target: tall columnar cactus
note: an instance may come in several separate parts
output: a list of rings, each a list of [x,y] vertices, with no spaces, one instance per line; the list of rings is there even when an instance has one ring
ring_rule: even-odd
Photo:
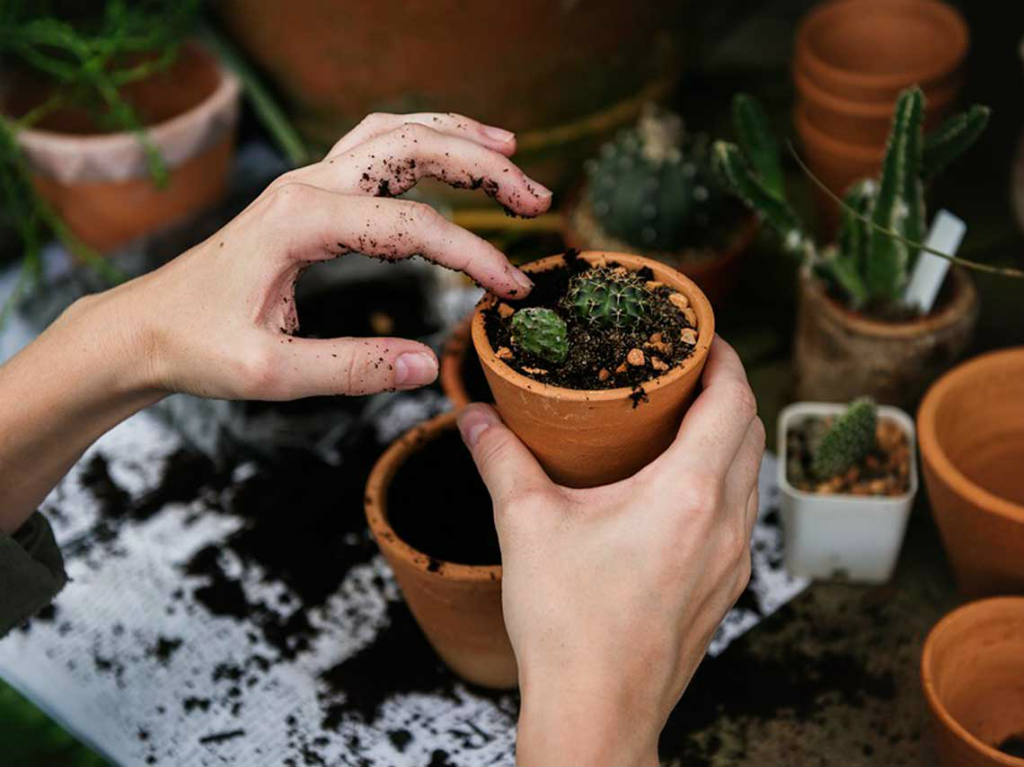
[[[777,146],[761,109],[751,97],[741,93],[734,99],[734,122],[739,144],[717,141],[713,151],[715,167],[729,186],[781,236],[785,249],[797,253],[816,273],[831,282],[853,308],[899,304],[917,253],[916,243],[921,243],[925,235],[924,182],[933,177],[972,145],[987,124],[990,109],[977,105],[951,118],[929,135],[923,138],[924,96],[917,86],[903,91],[897,100],[880,178],[861,180],[845,191],[842,219],[836,244],[819,248],[786,199],[779,169]]]
[[[846,411],[836,418],[817,445],[812,456],[811,471],[820,480],[825,480],[845,472],[865,457],[876,444],[877,412],[877,405],[870,398],[861,398],[850,404]]]
[[[574,312],[587,323],[605,328],[628,328],[636,325],[646,319],[649,303],[648,292],[643,279],[633,272],[621,272],[602,267],[588,270],[572,278],[563,301],[565,308]]]
[[[518,347],[550,363],[559,364],[565,360],[568,352],[567,329],[565,321],[553,310],[539,307],[528,307],[516,311],[511,320],[512,341]]]
[[[697,241],[696,233],[711,226],[714,222],[715,210],[722,200],[722,189],[711,168],[709,142],[706,136],[684,134],[681,118],[676,115],[647,108],[635,127],[618,134],[615,140],[604,145],[598,157],[587,163],[588,199],[594,216],[605,232],[636,247],[659,251],[676,251]]]

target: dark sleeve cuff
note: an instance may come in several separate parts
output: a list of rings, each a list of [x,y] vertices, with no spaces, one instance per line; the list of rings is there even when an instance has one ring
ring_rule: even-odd
[[[19,625],[49,603],[67,582],[63,559],[48,522],[39,512],[35,512],[12,536],[0,534],[0,636],[4,635],[14,627]]]

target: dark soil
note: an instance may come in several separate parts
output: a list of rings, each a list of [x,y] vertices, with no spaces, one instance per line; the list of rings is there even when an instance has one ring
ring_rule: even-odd
[[[530,275],[536,285],[528,297],[519,301],[509,301],[508,305],[515,309],[538,306],[556,310],[567,323],[569,352],[565,362],[556,365],[516,348],[511,339],[511,316],[502,318],[498,304],[485,312],[488,339],[494,349],[508,348],[514,356],[505,361],[518,372],[548,384],[578,390],[599,390],[623,387],[637,387],[678,365],[692,354],[695,345],[680,341],[681,330],[692,326],[668,298],[674,291],[664,285],[650,291],[650,310],[644,321],[629,329],[606,330],[591,326],[559,306],[572,276],[592,269],[590,264],[576,257],[575,251],[566,251],[567,266]],[[643,363],[639,365],[626,364],[627,355],[635,348],[643,352]],[[651,336],[659,332],[668,346],[654,350],[650,344]],[[644,280],[654,280],[654,275],[648,268],[638,272]],[[668,367],[663,370],[656,369],[654,359],[659,359]],[[609,261],[608,269],[617,268],[618,264]]]
[[[877,426],[875,447],[868,455],[844,474],[825,480],[815,477],[811,469],[813,451],[831,424],[832,419],[813,416],[793,424],[787,435],[787,480],[796,488],[805,492],[857,495],[861,496],[878,495],[893,496],[905,494],[909,488],[909,446],[906,434],[898,424],[888,419],[880,418]]]
[[[446,431],[411,456],[397,471],[388,492],[387,503],[388,519],[398,536],[414,548],[425,553],[437,562],[438,569],[444,561],[472,565],[495,565],[501,562],[490,497],[474,465],[471,456],[455,429]]]

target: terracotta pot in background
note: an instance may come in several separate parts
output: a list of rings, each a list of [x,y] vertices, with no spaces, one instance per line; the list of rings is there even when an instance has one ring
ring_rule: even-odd
[[[756,239],[759,228],[758,219],[752,215],[742,220],[733,234],[728,246],[710,258],[695,260],[683,260],[678,254],[647,251],[641,251],[641,255],[660,261],[681,272],[694,281],[714,305],[722,303],[733,289],[738,281],[742,259]],[[587,201],[588,194],[583,190],[569,210],[565,219],[565,241],[569,246],[582,250],[597,250],[621,252],[637,248],[608,234],[594,217],[591,207]]]
[[[925,317],[904,322],[880,321],[852,311],[827,295],[823,283],[801,269],[798,288],[798,310],[794,356],[797,400],[848,401],[862,395],[870,395],[880,402],[912,410],[929,384],[959,359],[969,345],[978,316],[977,290],[966,273],[954,267],[947,278],[949,297],[940,296],[938,309]]]
[[[942,764],[952,767],[977,766],[1024,767],[1024,761],[994,747],[1011,737],[1024,737],[1024,597],[1001,597],[972,602],[949,613],[932,629],[924,645],[921,662],[922,685],[933,719],[936,749]]]
[[[145,123],[148,137],[164,158],[170,175],[167,185],[159,189],[149,174],[145,154],[137,136],[129,132],[96,133],[86,114],[69,110],[55,112],[33,128],[20,131],[17,138],[33,171],[35,184],[81,241],[101,251],[109,251],[133,239],[172,224],[217,202],[224,194],[234,146],[240,91],[236,77],[219,66],[215,57],[194,43],[184,46],[177,62],[168,70],[126,87],[124,94]],[[15,80],[5,99],[4,110],[18,115],[43,95],[28,82]]]
[[[921,406],[917,419],[925,479],[933,513],[962,592],[972,595],[1024,592],[1024,347],[986,354],[963,363],[937,381],[929,390]]]
[[[472,312],[456,324],[444,344],[441,352],[439,377],[441,389],[457,410],[471,402],[488,402],[492,401],[478,358],[472,344],[470,332],[473,314]],[[475,370],[469,367],[474,366]]]
[[[698,343],[692,355],[680,365],[643,385],[645,399],[637,404],[634,389],[576,390],[548,385],[518,373],[498,358],[488,339],[483,312],[497,300],[488,294],[477,307],[471,330],[473,343],[502,418],[533,452],[555,482],[569,486],[584,487],[605,484],[628,477],[660,455],[675,437],[680,421],[695,392],[714,334],[714,316],[710,302],[689,278],[657,261],[629,254],[588,251],[578,256],[592,264],[613,261],[635,271],[647,266],[661,282],[687,296],[697,316]],[[565,260],[559,254],[526,264],[524,272],[536,273],[562,266]]]
[[[370,530],[393,571],[409,608],[432,646],[453,671],[470,682],[492,688],[513,688],[517,682],[516,661],[504,627],[501,603],[501,566],[473,566],[446,562],[431,569],[429,555],[415,549],[398,537],[388,520],[388,488],[399,467],[416,451],[430,448],[430,442],[446,430],[455,429],[455,413],[448,412],[415,427],[393,443],[380,458],[369,476],[365,498],[365,510]]]

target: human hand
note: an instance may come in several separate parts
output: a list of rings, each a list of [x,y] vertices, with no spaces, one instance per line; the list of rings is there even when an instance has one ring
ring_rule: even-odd
[[[216,234],[156,271],[82,302],[75,311],[100,318],[98,326],[128,328],[146,356],[134,369],[146,379],[142,384],[160,391],[183,391],[212,397],[281,400],[320,394],[360,394],[425,385],[436,377],[437,360],[429,346],[402,339],[302,339],[291,336],[298,326],[293,287],[302,271],[315,262],[354,252],[396,261],[417,254],[468,274],[490,290],[508,298],[529,292],[533,284],[489,243],[452,224],[423,203],[382,198],[405,192],[426,176],[460,187],[481,188],[511,212],[531,217],[549,208],[551,192],[528,178],[507,157],[516,149],[513,134],[452,114],[406,115],[372,114],[338,142],[322,161],[287,173],[274,181],[249,207]]]
[[[459,428],[492,495],[503,564],[502,599],[507,630],[517,658],[522,695],[517,758],[523,764],[657,764],[657,737],[703,656],[717,626],[748,583],[750,572],[749,542],[758,507],[757,478],[766,435],[741,363],[731,346],[716,337],[703,376],[704,387],[683,420],[677,438],[663,455],[632,477],[609,486],[581,490],[556,486],[490,406],[470,405],[460,415]]]

